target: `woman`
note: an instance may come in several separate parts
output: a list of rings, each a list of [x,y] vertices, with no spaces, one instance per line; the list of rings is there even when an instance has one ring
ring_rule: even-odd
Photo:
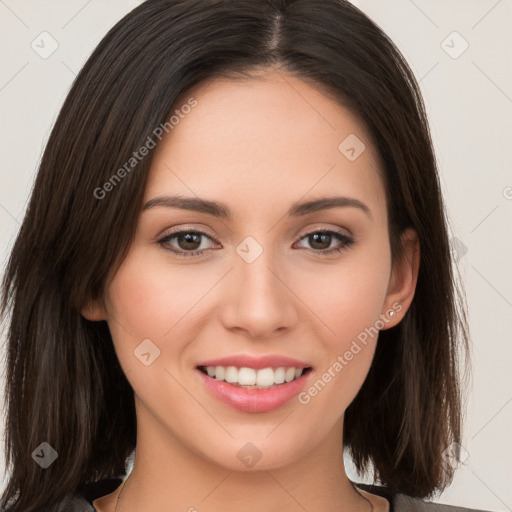
[[[8,333],[6,462],[12,471],[0,505],[11,511],[66,510],[113,512],[176,510],[343,510],[380,512],[417,509],[451,481],[461,435],[461,399],[457,356],[467,345],[467,326],[451,264],[445,215],[424,106],[414,77],[396,47],[368,17],[343,0],[192,0],[147,0],[126,16],[104,37],[78,76],[57,119],[42,160],[29,206],[5,274],[2,311],[12,315]],[[347,449],[359,471],[373,474],[376,485],[354,484],[345,473],[342,450]],[[135,456],[133,470],[125,479],[130,457]]]

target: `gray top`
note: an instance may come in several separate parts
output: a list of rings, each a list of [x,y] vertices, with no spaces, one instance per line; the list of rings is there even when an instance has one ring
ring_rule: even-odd
[[[358,487],[369,492],[385,497],[390,503],[390,512],[490,512],[481,510],[449,505],[435,503],[418,499],[399,493],[392,493],[386,488],[381,486],[362,484],[356,483]],[[91,503],[96,499],[112,492],[122,483],[122,479],[106,479],[86,487],[79,493],[72,496],[51,511],[53,512],[97,512]]]

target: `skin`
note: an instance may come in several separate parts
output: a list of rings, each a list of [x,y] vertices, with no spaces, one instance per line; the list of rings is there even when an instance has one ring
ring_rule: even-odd
[[[234,354],[285,354],[314,366],[305,388],[309,388],[349,348],[358,335],[395,307],[383,329],[399,323],[413,299],[419,263],[419,245],[413,230],[403,234],[405,258],[392,264],[387,223],[386,202],[378,155],[363,125],[350,111],[301,80],[281,71],[270,70],[244,82],[218,78],[200,85],[186,95],[195,97],[199,104],[175,126],[155,150],[144,199],[175,194],[224,202],[233,212],[233,220],[220,219],[208,214],[167,207],[155,207],[141,212],[133,245],[116,274],[111,279],[103,299],[85,306],[81,314],[91,320],[107,319],[120,363],[135,392],[137,420],[137,452],[133,470],[122,491],[118,512],[141,510],[256,511],[308,512],[338,510],[387,512],[389,504],[384,498],[354,490],[341,463],[343,455],[342,433],[344,413],[366,378],[378,336],[369,337],[367,345],[306,405],[294,399],[274,411],[263,413],[239,412],[213,398],[193,370],[203,360]],[[371,216],[356,207],[329,208],[295,218],[285,215],[292,203],[335,195],[355,197],[368,206]],[[186,252],[188,245],[177,238],[162,247],[156,242],[176,227],[207,232],[211,238],[201,237],[202,256],[180,257],[168,249]],[[323,256],[314,253],[342,245],[335,237],[317,245],[306,233],[330,229],[353,236],[355,242],[344,250]],[[357,135],[367,148],[352,162],[337,147],[350,133]],[[256,260],[248,264],[235,250],[247,236],[252,236],[264,250]],[[132,353],[145,338],[160,348],[160,356],[147,367]],[[253,443],[263,456],[252,468],[245,467],[236,454],[247,442]],[[94,502],[99,512],[113,512],[120,488]]]

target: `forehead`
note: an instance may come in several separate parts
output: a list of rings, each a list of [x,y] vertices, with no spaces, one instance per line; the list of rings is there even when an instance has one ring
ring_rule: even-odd
[[[182,97],[183,106],[192,97],[198,102],[193,108],[180,110],[180,102],[175,107],[181,114],[178,121],[156,148],[145,193],[145,200],[166,193],[193,195],[215,199],[229,197],[235,208],[258,208],[293,202],[302,197],[307,198],[337,193],[362,198],[374,204],[374,208],[385,209],[384,185],[381,181],[378,156],[362,122],[348,109],[300,79],[281,72],[271,72],[253,79],[233,80],[218,78],[201,84]]]

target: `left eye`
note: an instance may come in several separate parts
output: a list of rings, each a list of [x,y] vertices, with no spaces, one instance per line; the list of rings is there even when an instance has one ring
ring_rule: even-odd
[[[165,249],[170,251],[180,256],[192,256],[204,253],[208,247],[204,247],[201,239],[204,237],[218,244],[211,236],[201,231],[193,230],[184,230],[171,233],[156,242]],[[321,255],[326,255],[335,252],[339,252],[353,244],[354,240],[350,237],[340,232],[329,230],[319,230],[305,234],[299,241],[307,240],[312,246],[308,251]],[[338,246],[332,247],[331,243],[336,240],[339,242]]]
[[[312,250],[315,252],[325,253],[338,252],[350,246],[354,241],[352,238],[340,232],[329,230],[325,230],[323,231],[315,231],[307,234],[300,240],[307,240],[312,246]],[[331,247],[331,241],[337,240],[341,244],[336,247]]]

